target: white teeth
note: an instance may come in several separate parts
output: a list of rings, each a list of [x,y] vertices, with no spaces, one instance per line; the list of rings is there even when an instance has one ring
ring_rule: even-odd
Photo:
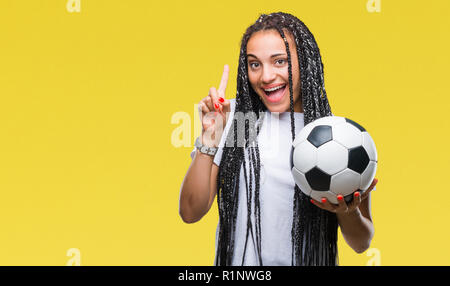
[[[278,86],[270,89],[263,89],[267,92],[269,92],[277,90],[282,88],[286,85],[280,85],[282,86]]]

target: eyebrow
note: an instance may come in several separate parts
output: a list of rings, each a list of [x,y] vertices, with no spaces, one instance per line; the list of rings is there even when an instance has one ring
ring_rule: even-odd
[[[284,56],[287,54],[282,53],[279,53],[271,55],[271,58],[278,57],[276,56],[284,55]],[[255,55],[251,54],[247,54],[247,57],[251,57],[249,56],[256,58],[257,58]]]

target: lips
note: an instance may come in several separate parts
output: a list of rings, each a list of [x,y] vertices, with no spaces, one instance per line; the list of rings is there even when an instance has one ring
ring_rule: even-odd
[[[263,89],[270,89],[276,87],[282,86],[286,84],[284,83],[280,83],[276,84],[273,84],[265,86],[262,86]]]
[[[268,102],[275,103],[279,102],[284,96],[286,92],[287,86],[286,84],[281,84],[283,85],[277,84],[279,85],[266,86],[265,89],[274,88],[272,87],[280,86],[284,85],[285,86],[274,91],[268,92],[266,92],[263,88],[264,95]]]

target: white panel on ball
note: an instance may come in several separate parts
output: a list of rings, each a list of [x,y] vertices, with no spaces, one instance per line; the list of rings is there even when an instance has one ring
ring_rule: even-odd
[[[348,150],[344,147],[338,143],[334,141],[329,141],[317,149],[317,164],[318,168],[330,175],[333,175],[343,170],[347,167],[348,163]]]
[[[360,189],[364,191],[368,189],[368,188],[371,184],[375,176],[376,171],[377,167],[377,163],[373,161],[370,161],[368,165],[364,171],[361,175],[361,178]]]
[[[311,192],[311,188],[308,183],[304,174],[300,172],[294,167],[291,169],[294,179],[295,183],[297,184],[302,192],[309,196]]]
[[[326,116],[328,117],[323,117],[313,122],[317,125],[327,125],[331,126],[346,122],[345,119],[346,118],[335,116]]]
[[[362,144],[368,155],[370,160],[375,161],[377,161],[377,153],[376,148],[374,142],[372,138],[368,132],[364,132],[362,134],[362,138],[363,142]]]
[[[337,198],[335,194],[329,191],[315,191],[313,189],[310,196],[314,199],[319,202],[321,202],[321,198],[325,198],[330,202],[334,204],[338,204]]]
[[[344,196],[348,195],[359,189],[361,181],[361,175],[352,170],[347,168],[343,171],[331,177],[330,190],[337,195],[337,194],[341,194]]]
[[[317,148],[314,146],[308,141],[302,141],[294,150],[293,159],[294,157],[295,166],[299,171],[305,173],[312,169],[317,163]]]
[[[357,128],[351,124],[347,123],[343,123],[332,127],[333,129],[333,140],[337,141],[345,147],[351,149],[349,148],[354,148],[362,145],[362,138],[361,131]]]

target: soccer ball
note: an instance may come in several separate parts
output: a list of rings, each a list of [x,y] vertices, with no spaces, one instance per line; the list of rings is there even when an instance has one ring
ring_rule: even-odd
[[[297,135],[293,143],[291,154],[291,170],[295,182],[304,194],[320,202],[323,197],[334,204],[338,203],[336,196],[341,193],[347,203],[351,202],[355,191],[362,193],[368,189],[375,176],[377,165],[377,152],[374,142],[369,134],[362,126],[347,118],[335,116],[330,116],[318,119],[306,125]]]

